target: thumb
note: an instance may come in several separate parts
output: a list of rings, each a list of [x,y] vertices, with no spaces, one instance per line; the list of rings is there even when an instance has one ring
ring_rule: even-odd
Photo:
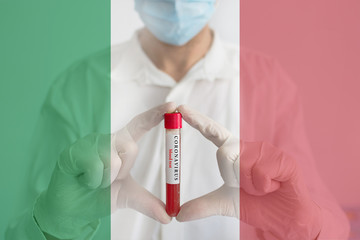
[[[127,208],[125,207],[131,208],[143,214],[160,222],[161,223],[166,224],[170,222],[171,218],[166,212],[165,208],[165,204],[159,199],[140,185],[129,175],[127,178],[121,181],[121,188],[119,191],[119,195],[117,201],[117,207],[120,208]],[[119,181],[120,180],[116,180],[115,183]]]
[[[91,189],[94,189],[100,186],[103,181],[104,173],[104,163],[101,159],[99,155],[98,146],[100,135],[98,134],[90,134],[85,137],[78,140],[73,144],[67,148],[61,153],[60,158],[57,164],[58,169],[62,172],[78,178],[79,182],[80,182]]]
[[[239,188],[235,188],[224,185],[216,190],[205,195],[190,201],[184,204],[181,208],[179,213],[176,218],[179,222],[190,221],[217,215],[227,216],[239,218],[239,204],[240,206],[239,197]]]

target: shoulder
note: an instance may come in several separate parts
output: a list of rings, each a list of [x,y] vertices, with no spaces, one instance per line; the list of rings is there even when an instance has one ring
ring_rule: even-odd
[[[121,82],[127,82],[133,79],[131,77],[138,75],[142,68],[148,64],[145,57],[140,45],[137,39],[137,33],[135,33],[133,37],[129,40],[123,43],[111,46],[111,75],[112,81]]]
[[[134,49],[134,45],[136,45],[135,36],[133,36],[130,40],[117,44],[111,46],[111,52],[112,64],[116,64],[120,61],[123,61],[125,57],[132,53],[133,49]]]
[[[111,73],[114,67],[118,65],[126,65],[124,63],[133,61],[129,57],[135,55],[132,53],[133,49],[133,40],[129,40],[120,44],[117,44],[107,48],[91,54],[79,60],[72,63],[66,70],[62,72],[54,83],[54,86],[61,87],[59,86],[65,87],[69,86],[74,87],[80,86],[85,87],[92,85],[100,86],[105,84],[105,85],[110,83]]]
[[[241,47],[240,54],[240,65],[242,73],[243,80],[250,82],[255,82],[264,84],[269,81],[269,77],[273,77],[276,73],[278,66],[278,64],[274,58],[259,52],[247,48]]]
[[[245,87],[251,89],[260,89],[265,91],[269,93],[274,92],[285,91],[283,90],[292,91],[296,91],[296,86],[295,84],[276,59],[263,53],[243,47],[241,47],[240,52],[241,83]]]
[[[51,90],[66,90],[68,91],[72,89],[80,90],[77,88],[82,88],[82,89],[91,87],[91,85],[98,85],[98,86],[106,84],[108,79],[110,78],[109,71],[110,73],[110,65],[111,61],[110,56],[110,47],[84,57],[83,58],[72,63],[68,68],[61,72],[52,85]]]
[[[227,64],[230,64],[230,66],[238,70],[241,68],[239,68],[240,64],[240,50],[239,46],[236,45],[231,43],[226,42],[224,43],[223,43],[226,59],[227,60],[225,60]]]
[[[110,65],[111,61],[110,56],[110,48],[107,48],[92,54],[73,63],[57,77],[50,87],[43,106],[43,111],[53,111],[62,116],[71,116],[72,119],[78,114],[88,115],[92,113],[86,111],[101,111],[101,105],[104,106],[110,105],[107,102],[110,95]],[[106,106],[102,108],[106,110]],[[91,106],[90,108],[86,106]]]
[[[241,48],[241,53],[240,62],[241,68],[240,79],[240,107],[242,119],[241,132],[242,138],[253,141],[268,141],[274,143],[278,136],[278,132],[273,132],[280,127],[286,126],[283,124],[295,117],[299,110],[299,97],[296,85],[292,80],[285,72],[276,59],[259,52],[247,49]]]

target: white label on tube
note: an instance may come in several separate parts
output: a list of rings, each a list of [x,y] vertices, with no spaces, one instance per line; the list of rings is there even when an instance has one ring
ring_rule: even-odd
[[[166,182],[169,184],[178,184],[180,183],[179,178],[180,180],[180,135],[175,135],[167,133],[166,138]]]

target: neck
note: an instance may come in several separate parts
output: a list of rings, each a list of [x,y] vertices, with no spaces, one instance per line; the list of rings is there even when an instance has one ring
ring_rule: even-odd
[[[204,57],[210,48],[212,43],[213,37],[212,30],[207,26],[193,38],[189,42],[182,46],[177,46],[171,45],[164,43],[159,40],[151,33],[145,28],[140,31],[139,38],[140,43],[143,49],[146,54],[158,69],[166,73],[172,77],[178,83],[186,74],[200,59]]]

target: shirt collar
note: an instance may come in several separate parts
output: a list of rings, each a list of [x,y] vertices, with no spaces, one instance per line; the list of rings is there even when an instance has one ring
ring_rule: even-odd
[[[129,43],[129,49],[126,49],[121,62],[125,63],[127,64],[115,64],[116,69],[112,69],[114,77],[121,76],[125,71],[127,74],[129,79],[136,81],[141,84],[157,85],[167,87],[174,87],[177,83],[167,74],[158,69],[148,57],[145,52],[144,52],[138,39],[138,35],[139,31],[136,31]],[[180,82],[202,80],[213,81],[218,78],[222,78],[224,75],[224,67],[226,64],[226,55],[225,48],[223,44],[216,33],[214,32],[213,42],[207,54],[191,68],[189,72],[184,77]]]

